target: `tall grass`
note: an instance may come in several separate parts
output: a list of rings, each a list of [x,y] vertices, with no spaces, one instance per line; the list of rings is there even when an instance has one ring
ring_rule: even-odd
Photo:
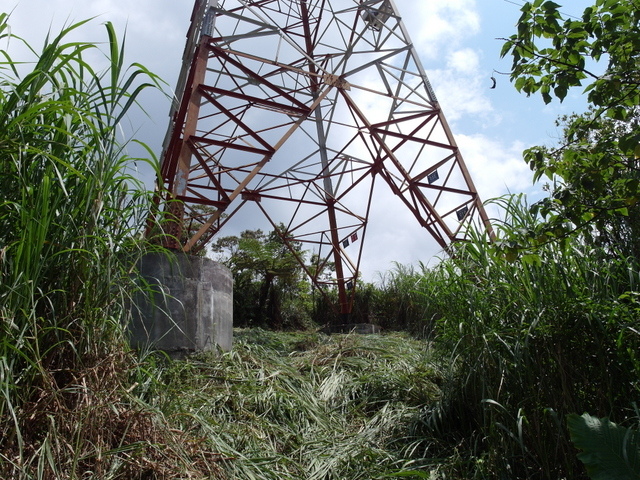
[[[575,240],[568,248],[552,242],[537,252],[539,256],[509,261],[480,236],[474,241],[459,247],[455,256],[431,271],[426,282],[425,301],[433,317],[438,319],[438,341],[452,367],[442,403],[424,422],[425,435],[437,435],[445,449],[455,446],[465,453],[453,469],[460,478],[587,478],[569,439],[565,418],[567,414],[585,412],[622,421],[631,414],[632,402],[638,396],[640,372],[637,354],[639,345],[637,296],[639,275],[635,259],[619,258]],[[506,214],[505,220],[496,224],[499,239],[506,242],[520,230],[533,228],[536,221],[521,196],[499,199]]]
[[[378,281],[371,283],[362,282],[358,284],[354,297],[352,311],[347,319],[340,318],[334,308],[337,303],[337,292],[331,292],[326,296],[318,296],[315,300],[311,318],[318,325],[370,323],[379,326],[385,331],[400,331],[409,332],[426,339],[432,334],[433,322],[427,317],[429,313],[422,299],[422,292],[425,288],[422,284],[425,280],[425,273],[429,270],[423,263],[417,267],[395,263],[392,269],[379,275]]]
[[[433,335],[434,319],[429,317],[429,311],[422,300],[422,293],[425,287],[424,283],[428,277],[429,269],[421,262],[417,267],[394,263],[392,269],[380,275],[380,280],[375,287],[379,293],[377,303],[377,323],[384,329],[406,331],[425,339],[429,338]]]
[[[145,88],[159,86],[159,80],[138,63],[127,67],[113,25],[106,23],[107,44],[103,70],[94,69],[87,61],[88,53],[100,51],[97,44],[69,41],[70,33],[82,27],[85,21],[67,27],[58,35],[48,37],[39,52],[18,37],[9,35],[8,16],[0,13],[0,45],[19,46],[32,54],[32,58],[13,59],[9,51],[0,50],[0,477],[16,479],[97,478],[162,478],[162,472],[194,472],[199,462],[182,462],[174,459],[190,458],[182,436],[162,426],[162,418],[135,399],[136,380],[145,381],[127,346],[126,329],[130,300],[136,288],[134,267],[143,245],[138,236],[148,211],[149,195],[132,173],[125,140],[119,134],[120,123]],[[167,447],[172,437],[181,437]]]

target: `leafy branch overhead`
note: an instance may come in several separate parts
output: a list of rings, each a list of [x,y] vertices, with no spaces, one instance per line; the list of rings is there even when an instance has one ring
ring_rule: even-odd
[[[539,94],[546,104],[556,99],[563,101],[572,89],[585,96],[590,106],[586,112],[563,117],[557,121],[563,132],[559,144],[553,147],[537,146],[524,151],[524,156],[534,173],[534,182],[546,177],[552,182],[548,187],[550,196],[533,206],[535,213],[541,214],[545,221],[534,233],[523,239],[520,248],[525,248],[579,231],[589,240],[617,249],[622,248],[627,254],[640,255],[640,247],[634,239],[638,227],[634,219],[639,208],[640,192],[639,173],[640,141],[639,115],[640,111],[640,4],[637,0],[597,0],[594,5],[585,9],[581,18],[563,17],[560,5],[550,1],[534,0],[523,5],[517,33],[507,39],[500,54],[512,56],[511,79],[517,89],[527,95]]]
[[[550,103],[554,96],[561,101],[565,98],[570,88],[583,86],[589,102],[597,107],[614,107],[638,104],[640,77],[638,73],[638,53],[640,49],[640,34],[637,29],[640,13],[638,0],[598,0],[594,6],[586,8],[581,19],[571,18],[563,19],[560,10],[561,6],[551,1],[536,0],[522,6],[522,14],[518,22],[518,33],[509,37],[503,47],[501,55],[511,54],[513,60],[511,78],[517,89],[529,95],[539,91],[546,103]],[[602,61],[607,61],[607,66],[600,76],[592,71]],[[628,116],[620,109],[614,116],[621,119]]]

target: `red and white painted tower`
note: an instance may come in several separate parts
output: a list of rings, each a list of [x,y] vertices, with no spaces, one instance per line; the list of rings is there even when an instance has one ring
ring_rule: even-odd
[[[350,312],[370,216],[393,213],[372,211],[372,201],[381,189],[390,189],[413,214],[417,223],[444,249],[453,242],[466,239],[470,228],[490,228],[489,221],[459,150],[393,0],[196,0],[160,171],[173,221],[166,224],[175,248],[193,252],[200,249],[234,217],[250,210],[261,212],[287,244],[301,241],[305,250],[315,251],[318,264],[304,267],[318,288],[338,288],[341,314]],[[327,264],[335,264],[335,276],[329,280],[319,275]]]

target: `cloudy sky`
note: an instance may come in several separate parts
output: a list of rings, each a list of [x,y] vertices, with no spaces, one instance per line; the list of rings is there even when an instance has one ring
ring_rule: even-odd
[[[554,143],[559,134],[553,122],[560,114],[584,109],[583,99],[574,91],[563,104],[556,102],[546,106],[537,98],[528,98],[516,92],[506,76],[495,72],[508,72],[510,61],[498,58],[504,39],[514,33],[522,0],[395,0],[467,164],[481,196],[484,200],[508,193],[526,192],[531,199],[540,198],[541,186],[531,184],[531,174],[520,153],[529,146]],[[91,17],[96,18],[76,33],[76,39],[101,42],[107,38],[102,23],[110,20],[121,34],[126,31],[126,61],[141,63],[164,79],[171,89],[175,84],[180,67],[185,37],[193,5],[192,0],[3,0],[5,11],[11,12],[10,23],[13,33],[38,46],[49,30],[56,32],[64,25]],[[408,213],[397,215],[395,226],[388,224],[388,218],[371,218],[362,270],[366,279],[375,281],[377,272],[385,272],[394,260],[405,265],[421,261],[428,264],[438,253],[438,247]],[[142,101],[149,118],[136,117],[132,121],[138,137],[159,154],[168,119],[169,101],[161,94],[148,94]],[[579,17],[585,7],[594,2],[586,0],[566,0],[562,12]],[[497,88],[490,89],[493,75],[497,80]]]

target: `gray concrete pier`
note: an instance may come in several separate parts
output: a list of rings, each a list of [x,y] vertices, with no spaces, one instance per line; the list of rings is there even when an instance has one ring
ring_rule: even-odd
[[[174,358],[180,358],[190,353],[220,349],[224,351],[230,350],[232,346],[233,324],[233,280],[231,272],[226,266],[207,258],[188,255],[183,253],[161,252],[144,255],[139,265],[141,276],[148,284],[153,293],[145,296],[139,294],[134,308],[133,319],[130,330],[132,347],[137,348],[148,348],[165,351]]]

